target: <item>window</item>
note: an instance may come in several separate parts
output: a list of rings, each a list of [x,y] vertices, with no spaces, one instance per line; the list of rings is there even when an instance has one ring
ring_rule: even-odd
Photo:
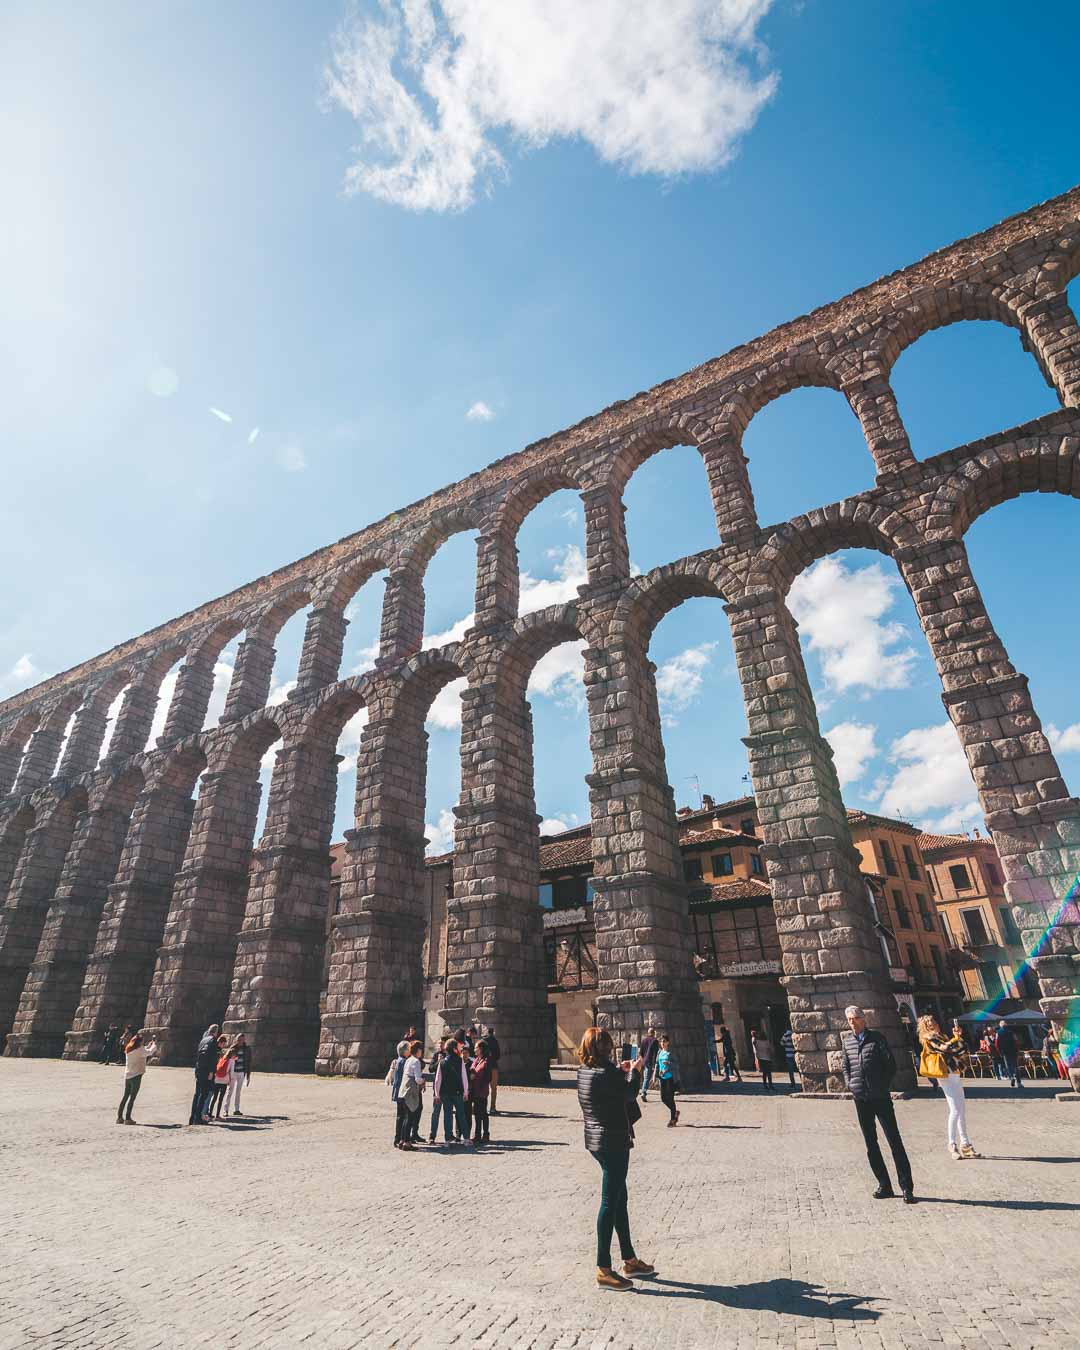
[[[938,984],[943,984],[947,983],[947,977],[941,951],[935,944],[931,948],[931,955]]]
[[[936,895],[937,891],[932,868],[927,868],[926,877],[929,889],[931,893]]]
[[[1009,907],[1000,907],[998,911],[999,922],[1005,943],[1009,945],[1022,945],[1022,938]]]
[[[976,946],[989,945],[989,938],[981,910],[975,909],[961,910],[961,915],[970,943]]]
[[[907,965],[911,975],[912,980],[917,984],[922,982],[922,972],[916,947],[912,944],[907,944]]]
[[[972,889],[972,884],[967,868],[964,864],[949,865],[949,872],[952,883],[956,891],[963,891]]]
[[[728,853],[712,855],[711,862],[712,872],[714,876],[727,876],[732,875],[733,871],[732,855]]]
[[[742,819],[740,827],[742,833],[753,836],[756,834],[756,828],[754,820],[750,819]]]
[[[942,931],[948,945],[951,947],[955,946],[955,939],[945,914],[940,914],[940,920]]]
[[[594,899],[595,890],[592,878],[591,877],[587,879],[585,892],[585,903],[590,905],[593,903]]]
[[[919,869],[916,863],[912,849],[908,844],[902,846],[905,863],[909,878],[916,881],[921,880]]]
[[[931,933],[935,931],[933,916],[928,907],[926,894],[921,893],[916,893],[916,898],[924,930]]]
[[[588,878],[581,876],[556,879],[553,886],[553,908],[557,910],[576,908],[586,904]]]
[[[984,962],[979,964],[979,972],[985,997],[989,999],[997,998],[1006,992],[998,967],[992,963]]]
[[[985,866],[988,878],[992,886],[996,888],[1000,888],[1002,883],[998,868],[992,863],[987,862]]]
[[[551,883],[541,883],[538,889],[538,897],[540,906],[544,909],[549,910],[553,909],[553,887]]]
[[[902,892],[894,889],[891,893],[893,904],[896,912],[899,927],[907,929],[912,929],[912,924],[910,914],[905,902]]]
[[[702,864],[700,858],[690,858],[684,860],[683,866],[684,878],[687,882],[703,880],[703,875]]]
[[[889,844],[886,840],[880,839],[879,845],[886,872],[889,876],[895,877],[899,875],[896,863]]]
[[[758,854],[751,854],[750,859],[751,871],[753,875],[763,875],[763,869],[762,860]]]

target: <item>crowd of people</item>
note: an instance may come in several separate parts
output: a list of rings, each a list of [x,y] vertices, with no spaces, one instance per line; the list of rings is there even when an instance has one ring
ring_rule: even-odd
[[[424,1094],[430,1081],[433,1100],[426,1143],[436,1144],[441,1122],[445,1144],[471,1143],[476,1148],[490,1143],[490,1115],[497,1115],[498,1067],[502,1048],[491,1026],[483,1033],[474,1025],[441,1038],[429,1063],[425,1066],[423,1057],[424,1045],[412,1026],[398,1045],[384,1082],[391,1088],[391,1100],[395,1108],[394,1147],[408,1152],[424,1142],[421,1126]]]

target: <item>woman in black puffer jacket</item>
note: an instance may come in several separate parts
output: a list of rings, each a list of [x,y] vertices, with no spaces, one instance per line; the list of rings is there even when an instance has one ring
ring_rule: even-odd
[[[631,1239],[628,1215],[627,1176],[630,1150],[633,1146],[631,1110],[641,1117],[635,1103],[641,1075],[637,1066],[631,1074],[611,1062],[615,1044],[607,1031],[592,1026],[586,1031],[579,1048],[578,1097],[584,1120],[585,1146],[598,1162],[603,1174],[601,1202],[597,1220],[597,1284],[604,1289],[624,1290],[632,1288],[632,1282],[612,1270],[610,1252],[613,1231],[618,1234],[625,1276],[655,1274],[652,1266],[636,1257]]]

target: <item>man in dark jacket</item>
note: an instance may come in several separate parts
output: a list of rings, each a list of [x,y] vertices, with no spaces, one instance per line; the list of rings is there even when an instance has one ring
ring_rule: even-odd
[[[499,1063],[501,1055],[501,1049],[493,1027],[488,1026],[485,1038],[488,1051],[487,1057],[491,1067],[491,1086],[490,1115],[499,1115],[497,1108],[497,1098],[499,1079]]]
[[[1015,1034],[1005,1021],[1001,1019],[994,1041],[998,1056],[1003,1064],[1011,1085],[1019,1090],[1023,1086],[1018,1067],[1018,1044]]]
[[[879,1184],[874,1199],[890,1198],[894,1194],[889,1174],[879,1146],[877,1128],[879,1121],[890,1147],[904,1203],[915,1203],[910,1165],[898,1127],[890,1094],[890,1086],[896,1072],[896,1064],[891,1049],[882,1033],[868,1028],[863,1010],[853,1005],[844,1010],[851,1032],[841,1035],[845,1082],[854,1099],[870,1165]]]
[[[219,1055],[217,1040],[219,1029],[218,1024],[212,1024],[203,1035],[197,1050],[195,1066],[195,1087],[192,1103],[189,1125],[205,1124],[205,1105],[213,1086],[216,1066]]]
[[[650,1025],[646,1033],[641,1039],[639,1047],[639,1055],[644,1067],[641,1094],[641,1099],[647,1102],[647,1093],[652,1081],[655,1071],[655,1066],[660,1047],[659,1040],[655,1027]]]

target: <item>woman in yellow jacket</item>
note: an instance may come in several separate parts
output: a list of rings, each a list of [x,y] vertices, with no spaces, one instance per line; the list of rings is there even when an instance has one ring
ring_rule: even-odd
[[[949,1109],[947,1132],[949,1151],[956,1160],[982,1157],[971,1144],[966,1131],[966,1104],[962,1079],[957,1071],[964,1048],[962,1036],[958,1034],[946,1038],[934,1016],[927,1014],[918,1019],[918,1032],[921,1048],[919,1075],[936,1080],[947,1100]]]

